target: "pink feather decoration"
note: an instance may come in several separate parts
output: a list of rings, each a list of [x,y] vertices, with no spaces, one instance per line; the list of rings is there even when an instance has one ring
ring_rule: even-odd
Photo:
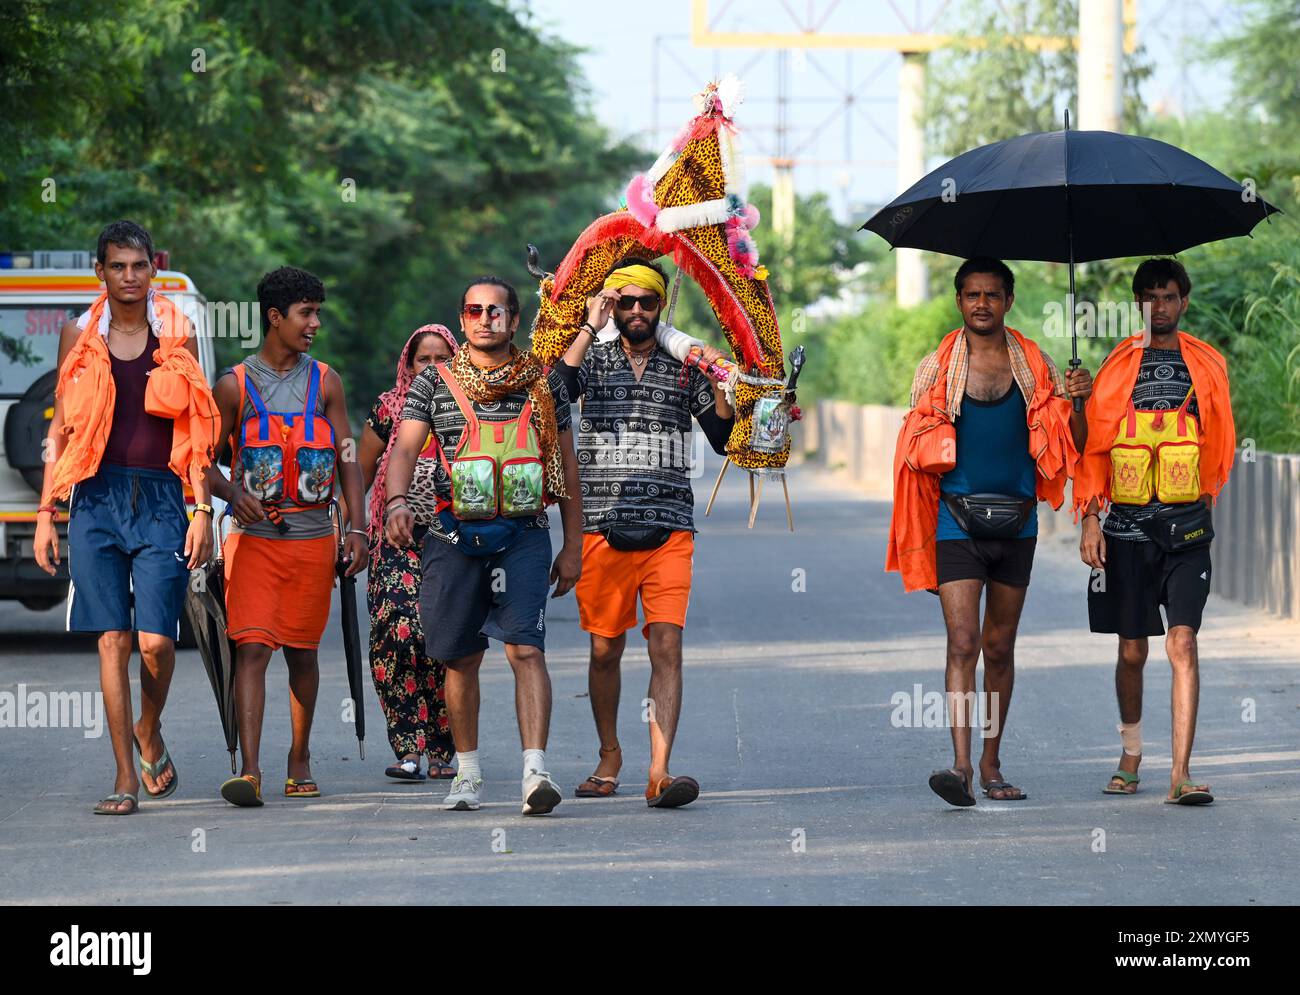
[[[645,174],[637,174],[630,181],[626,190],[626,198],[629,212],[644,225],[648,227],[653,225],[660,208],[653,202],[653,190]]]
[[[756,207],[752,204],[746,204],[744,212],[745,226],[751,230],[758,226],[760,219],[760,213]]]

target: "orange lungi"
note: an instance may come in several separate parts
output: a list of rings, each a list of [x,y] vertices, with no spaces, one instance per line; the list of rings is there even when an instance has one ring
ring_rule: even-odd
[[[234,532],[227,537],[224,548],[228,636],[238,644],[257,643],[277,649],[284,647],[317,649],[328,618],[337,555],[335,538],[329,535],[313,539],[273,539]]]

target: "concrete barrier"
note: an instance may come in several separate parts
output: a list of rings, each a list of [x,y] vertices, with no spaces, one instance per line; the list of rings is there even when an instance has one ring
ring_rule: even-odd
[[[1300,619],[1300,454],[1247,453],[1239,450],[1231,476],[1214,509],[1215,540],[1213,547],[1212,591],[1220,596],[1288,618]],[[792,427],[794,460],[838,472],[873,496],[888,499],[892,494],[892,470],[898,429],[907,409],[880,405],[856,405],[840,401],[821,401]],[[1040,535],[1078,534],[1067,506],[1056,512],[1040,504],[1039,525]]]

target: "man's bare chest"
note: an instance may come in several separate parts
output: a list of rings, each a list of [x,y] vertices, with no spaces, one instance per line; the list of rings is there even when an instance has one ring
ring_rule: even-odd
[[[966,394],[978,401],[995,401],[1005,396],[1012,386],[1013,376],[1008,355],[1004,355],[979,359],[972,357],[967,377]]]

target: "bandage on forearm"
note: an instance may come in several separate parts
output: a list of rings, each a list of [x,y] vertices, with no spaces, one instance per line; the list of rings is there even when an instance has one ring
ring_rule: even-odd
[[[1141,720],[1130,724],[1120,723],[1117,728],[1121,735],[1123,751],[1128,756],[1139,756],[1142,752],[1142,745]]]

